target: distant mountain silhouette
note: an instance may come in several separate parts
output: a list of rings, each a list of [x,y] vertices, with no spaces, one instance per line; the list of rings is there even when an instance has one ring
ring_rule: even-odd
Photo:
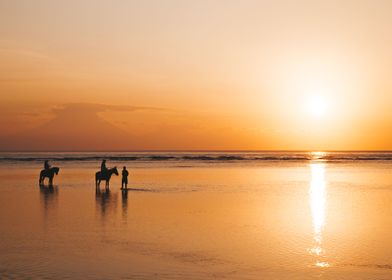
[[[55,110],[56,115],[54,119],[36,128],[6,137],[0,140],[0,144],[1,150],[49,150],[67,150],[71,151],[80,150],[101,150],[126,149],[132,147],[132,135],[118,128],[101,118],[96,114],[105,110],[105,105],[87,104],[69,104],[63,108]],[[130,110],[136,109],[131,107]],[[108,107],[114,109],[113,107]]]
[[[220,127],[204,118],[204,123],[194,124],[192,118],[176,124],[176,119],[172,122],[166,121],[153,125],[151,131],[148,126],[145,132],[134,135],[119,128],[100,117],[99,113],[107,111],[130,112],[141,110],[166,113],[175,111],[160,108],[81,103],[71,103],[52,110],[55,115],[53,119],[38,127],[5,137],[0,138],[0,151],[98,151],[129,150],[145,150],[150,149],[155,150],[164,149],[168,150],[215,149],[235,149],[238,145],[240,138],[235,130],[230,130],[230,126]],[[149,125],[148,120],[143,120],[137,125]],[[247,138],[247,142],[252,143]]]

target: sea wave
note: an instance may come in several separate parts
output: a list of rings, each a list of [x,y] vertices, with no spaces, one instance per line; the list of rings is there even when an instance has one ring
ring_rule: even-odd
[[[136,154],[130,155],[108,154],[98,154],[90,155],[82,154],[74,156],[76,154],[68,155],[64,154],[58,155],[44,154],[32,155],[14,154],[16,155],[8,154],[0,157],[0,162],[14,161],[21,162],[32,162],[45,160],[56,161],[78,161],[82,162],[97,161],[104,159],[111,161],[127,162],[128,161],[180,161],[184,162],[191,161],[222,162],[245,161],[335,161],[339,162],[352,161],[392,161],[392,153],[368,154],[359,153],[357,154],[353,153],[347,154],[340,153],[320,155],[316,156],[311,153],[295,154],[286,153],[272,154],[261,153],[243,154],[231,154],[227,153],[217,154],[204,154],[200,153],[188,154],[183,154],[179,153],[175,154]]]

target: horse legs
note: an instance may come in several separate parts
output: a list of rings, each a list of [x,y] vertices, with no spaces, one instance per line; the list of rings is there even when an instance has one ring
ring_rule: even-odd
[[[52,186],[53,184],[53,176],[50,176],[49,179],[49,185]]]

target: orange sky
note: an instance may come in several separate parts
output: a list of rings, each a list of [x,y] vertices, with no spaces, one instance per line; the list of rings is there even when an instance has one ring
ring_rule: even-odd
[[[239,149],[319,150],[392,149],[392,79],[392,34],[391,1],[229,1],[150,1],[146,0],[134,1],[0,1],[0,150],[63,150],[214,149]]]

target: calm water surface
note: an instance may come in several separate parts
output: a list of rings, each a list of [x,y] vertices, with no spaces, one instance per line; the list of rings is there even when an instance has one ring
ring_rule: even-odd
[[[276,159],[256,160],[254,155],[244,155],[250,159],[218,158],[223,155],[207,155],[214,158],[181,158],[145,159],[111,158],[107,165],[130,166],[129,187],[137,189],[124,194],[120,191],[121,177],[114,177],[109,192],[102,187],[97,193],[94,184],[94,173],[99,167],[100,153],[81,161],[77,159],[63,160],[64,155],[55,154],[52,164],[62,167],[53,188],[38,187],[38,174],[42,164],[41,158],[54,156],[50,154],[3,154],[0,160],[0,278],[103,279],[111,278],[136,279],[392,279],[392,162],[387,155],[359,155],[367,159],[354,160],[345,154],[331,158],[316,156],[287,154],[295,160]]]

